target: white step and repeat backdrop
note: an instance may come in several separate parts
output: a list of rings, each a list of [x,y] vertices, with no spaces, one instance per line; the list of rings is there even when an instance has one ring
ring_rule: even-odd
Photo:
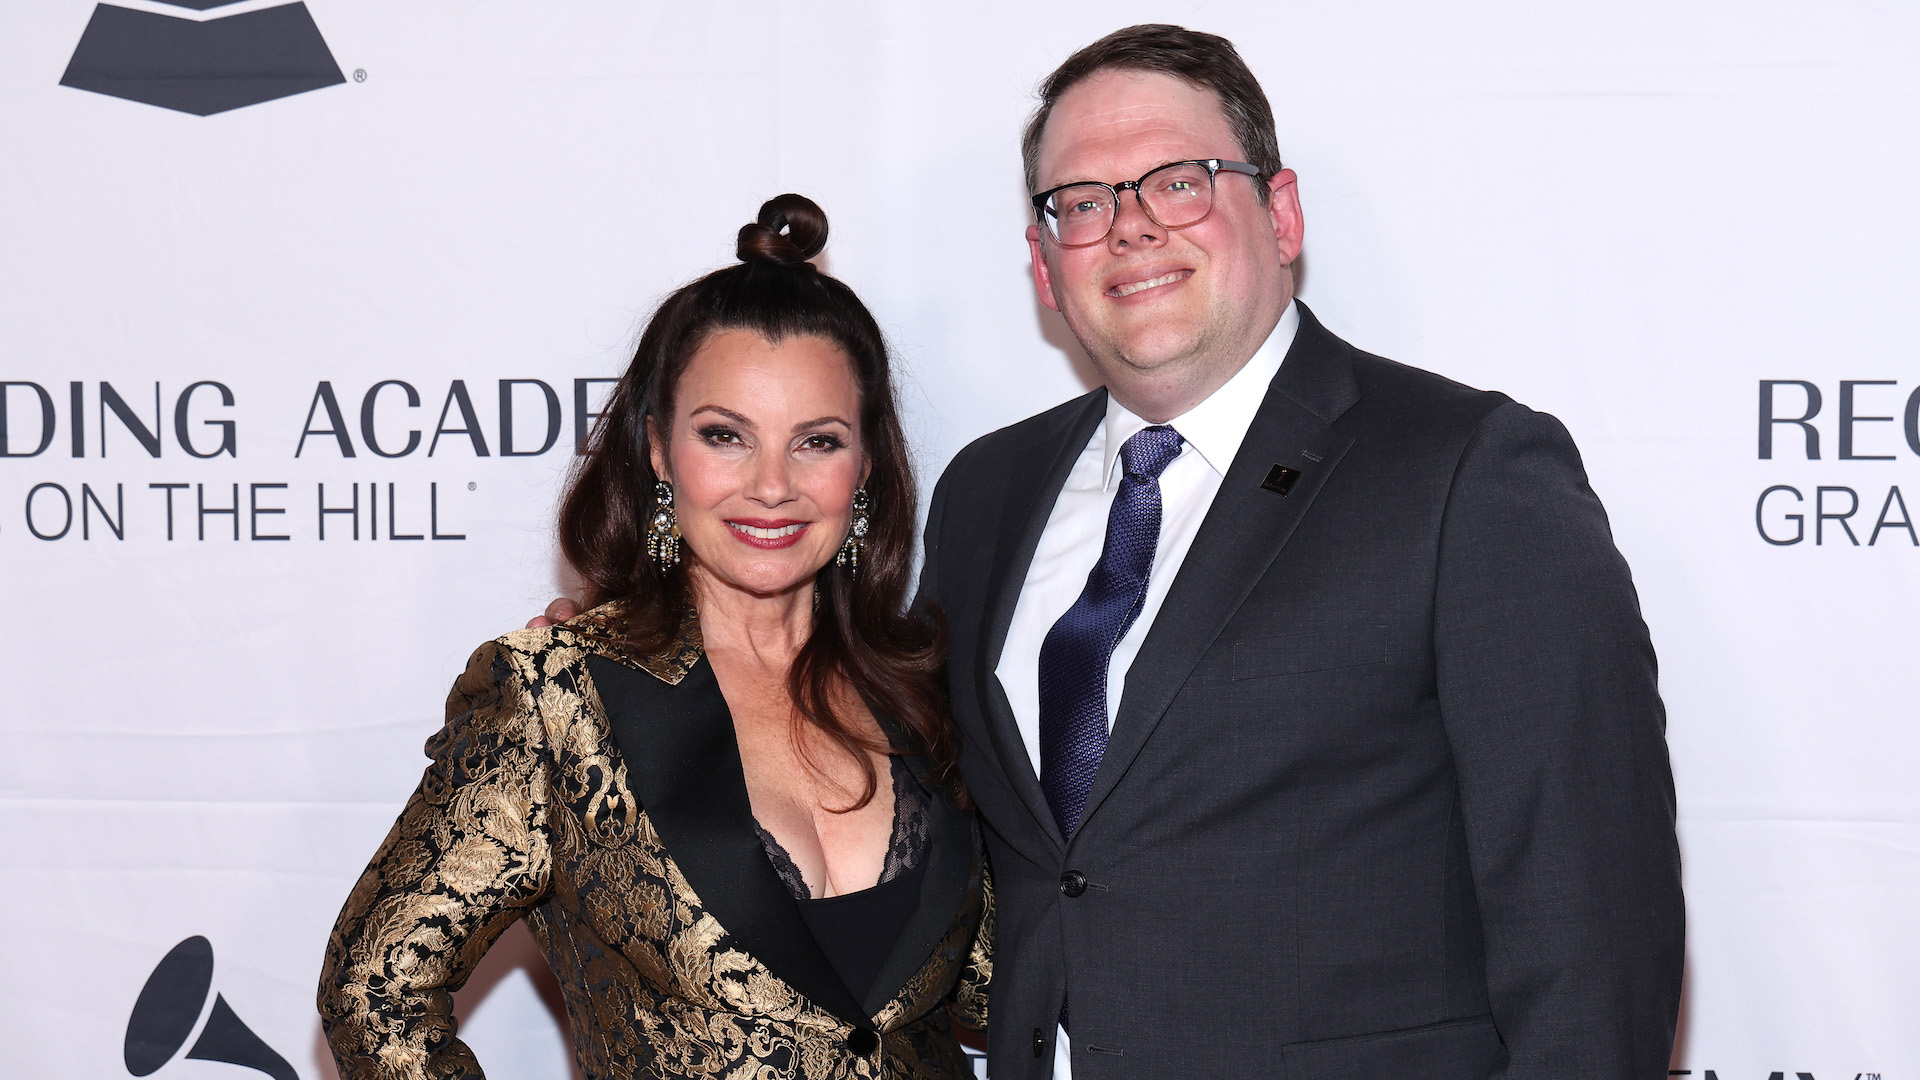
[[[1234,38],[1270,91],[1309,219],[1303,293],[1328,325],[1362,347],[1512,395],[1563,418],[1579,440],[1637,578],[1663,664],[1691,913],[1687,1013],[1673,1068],[1701,1078],[1920,1076],[1920,661],[1920,366],[1915,346],[1920,15],[1901,5],[1758,2],[1145,4],[374,3],[367,0],[43,0],[0,7],[0,721],[0,926],[0,1074],[36,1078],[239,1077],[233,1065],[186,1056],[245,1043],[213,999],[257,1037],[260,1068],[285,1080],[333,1077],[311,1004],[324,938],[346,890],[417,778],[447,685],[474,644],[522,623],[564,585],[549,520],[571,454],[654,299],[731,256],[732,234],[770,194],[800,190],[832,214],[829,266],[869,300],[900,351],[909,424],[928,481],[965,440],[1082,391],[1087,369],[1060,323],[1030,295],[1016,136],[1036,81],[1075,46],[1129,21],[1178,21]],[[560,1080],[571,1072],[551,981],[524,933],[515,933],[459,999],[466,1034],[496,1076]],[[122,1054],[130,1021],[147,1035],[137,1061]]]

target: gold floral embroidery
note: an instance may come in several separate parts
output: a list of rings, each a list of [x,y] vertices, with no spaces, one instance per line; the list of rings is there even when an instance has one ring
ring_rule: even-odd
[[[343,1079],[479,1077],[481,1067],[454,1034],[450,992],[462,985],[485,950],[513,920],[525,917],[562,985],[581,1073],[585,1078],[696,1077],[717,1080],[852,1080],[875,1077],[940,1080],[971,1075],[947,1021],[949,1007],[968,1026],[984,1026],[991,916],[990,887],[982,874],[932,956],[874,1019],[883,1037],[876,1053],[858,1058],[846,1048],[847,1023],[817,1007],[728,939],[668,855],[631,788],[584,660],[600,654],[677,685],[702,655],[698,624],[689,617],[677,642],[656,657],[628,654],[609,630],[619,612],[609,605],[559,627],[512,633],[477,650],[449,696],[446,725],[427,742],[431,765],[347,902],[329,940],[318,1003]]]

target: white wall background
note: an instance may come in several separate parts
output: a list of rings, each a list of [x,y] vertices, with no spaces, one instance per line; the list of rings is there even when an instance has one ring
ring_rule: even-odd
[[[194,933],[214,942],[217,990],[307,1080],[333,1077],[311,1004],[324,938],[347,889],[417,779],[447,685],[474,644],[520,624],[561,588],[550,515],[573,435],[572,379],[616,374],[645,311],[667,288],[731,259],[732,234],[767,196],[794,189],[819,199],[832,217],[829,267],[862,293],[894,338],[925,483],[967,439],[1082,391],[1084,360],[1028,283],[1017,137],[1036,81],[1079,44],[1130,21],[1171,20],[1233,37],[1272,96],[1309,220],[1304,296],[1329,326],[1361,347],[1507,393],[1566,420],[1611,511],[1663,660],[1690,906],[1689,987],[1677,1068],[1722,1077],[1920,1075],[1920,705],[1916,705],[1920,549],[1895,525],[1867,540],[1890,487],[1920,510],[1920,453],[1902,437],[1901,410],[1920,385],[1915,349],[1920,14],[1903,4],[1758,2],[1146,4],[414,3],[308,0],[346,84],[203,118],[57,85],[95,3],[48,0],[0,6],[0,380],[39,383],[58,407],[49,450],[0,460],[0,809],[8,833],[0,885],[0,1072],[53,1079],[125,1077],[120,1048],[132,1002],[162,954]],[[516,934],[460,997],[466,1035],[496,1077],[562,1078],[570,1069],[538,955]],[[317,382],[331,382],[354,434],[365,389],[390,378],[419,388],[418,410],[388,389],[377,428],[389,449],[432,425],[453,379],[469,387],[493,455],[457,435],[403,457],[344,459],[325,436],[293,455]],[[505,377],[547,380],[567,408],[559,445],[544,456],[499,457],[495,387]],[[1773,461],[1755,455],[1760,379],[1806,379],[1822,390],[1821,461],[1805,461],[1796,427],[1779,426]],[[215,515],[199,540],[192,486],[177,491],[171,542],[158,483],[204,485],[210,506],[261,488],[264,542]],[[335,506],[379,483],[382,539],[315,538],[315,485]],[[197,460],[177,445],[171,415],[179,392],[204,379],[232,388],[233,408],[203,389],[190,414],[203,451],[234,420],[237,454]],[[60,497],[41,483],[125,497],[122,540],[93,512],[59,539]],[[150,422],[160,384],[162,454],[146,453],[97,400],[104,380]],[[1811,537],[1817,486],[1854,490],[1856,547],[1833,520]],[[1795,485],[1805,504],[1769,503],[1767,528],[1788,537],[1802,512],[1809,539],[1774,547],[1756,532],[1755,501],[1771,484]],[[1838,460],[1841,380],[1892,380],[1857,393],[1854,450],[1891,460]],[[38,442],[38,400],[18,386],[7,397],[14,454]],[[449,541],[389,541],[388,484],[404,530],[423,533],[431,484]],[[71,456],[68,385],[84,384],[86,452]],[[174,1059],[163,1080],[235,1077],[234,1066]],[[1799,416],[1799,391],[1785,388],[1776,414]],[[537,411],[517,441],[539,445]]]

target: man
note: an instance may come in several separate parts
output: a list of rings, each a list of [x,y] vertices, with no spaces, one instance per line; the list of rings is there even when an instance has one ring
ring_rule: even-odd
[[[1291,294],[1303,227],[1293,174],[1280,166],[1268,101],[1228,41],[1167,25],[1123,29],[1078,52],[1047,79],[1023,149],[1038,222],[1027,230],[1040,300],[1063,315],[1106,386],[978,441],[955,457],[932,496],[921,592],[950,622],[952,699],[965,742],[964,775],[987,826],[998,904],[988,1066],[996,1080],[1176,1076],[1625,1078],[1665,1074],[1681,983],[1683,917],[1672,790],[1653,655],[1629,577],[1567,433],[1551,416],[1358,351],[1327,332]]]
[[[1047,79],[1022,149],[1037,219],[1027,232],[1041,302],[1062,313],[1105,387],[975,442],[954,458],[932,495],[921,596],[948,618],[952,704],[964,738],[963,774],[986,825],[998,903],[988,1065],[995,1079],[1239,1076],[1444,1080],[1662,1077],[1670,1054],[1679,995],[1683,924],[1672,788],[1652,652],[1629,576],[1564,427],[1507,399],[1362,353],[1330,334],[1291,293],[1303,228],[1293,173],[1280,165],[1268,100],[1227,40],[1170,26],[1136,26],[1082,48]]]

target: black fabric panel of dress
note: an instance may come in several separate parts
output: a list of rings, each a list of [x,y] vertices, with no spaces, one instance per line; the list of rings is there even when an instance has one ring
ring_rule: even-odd
[[[794,898],[807,925],[838,974],[857,1000],[864,997],[918,904],[930,840],[930,797],[918,784],[901,758],[894,756],[890,768],[894,802],[893,826],[881,874],[874,887],[832,897],[814,898],[795,862],[777,840],[756,822],[755,827],[768,858]]]

